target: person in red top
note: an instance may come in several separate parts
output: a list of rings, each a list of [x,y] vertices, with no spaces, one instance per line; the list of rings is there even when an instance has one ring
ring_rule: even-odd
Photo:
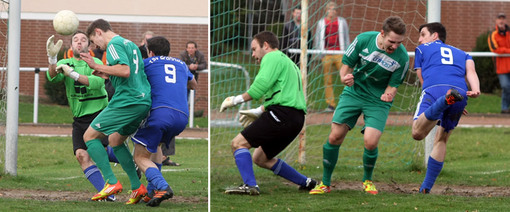
[[[346,50],[350,43],[349,36],[349,31],[346,20],[344,18],[337,16],[337,4],[334,2],[328,2],[325,7],[327,16],[320,20],[317,25],[314,43],[316,49],[323,50]],[[318,56],[322,57],[325,92],[325,98],[328,105],[326,111],[332,112],[335,110],[336,104],[333,87],[333,77],[336,72],[333,71],[331,66],[335,66],[337,71],[340,70],[342,63],[342,54],[324,54],[322,53]]]
[[[502,54],[510,54],[510,29],[506,22],[506,15],[503,13],[499,13],[496,20],[496,29],[492,32],[488,38],[488,42],[490,50],[495,53]],[[501,113],[510,114],[510,57],[496,57],[496,70],[502,90],[502,94]]]

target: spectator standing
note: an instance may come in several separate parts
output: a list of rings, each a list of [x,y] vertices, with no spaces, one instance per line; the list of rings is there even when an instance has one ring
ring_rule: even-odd
[[[506,23],[506,15],[503,13],[499,13],[496,19],[496,29],[492,32],[488,38],[488,42],[490,50],[495,53],[502,54],[510,54],[510,31],[509,27]],[[502,90],[502,94],[501,113],[506,114],[510,114],[510,57],[496,57],[496,70]]]
[[[315,40],[315,48],[322,51],[327,50],[346,50],[350,43],[349,36],[349,31],[346,20],[344,18],[337,16],[337,4],[334,2],[328,2],[326,6],[326,17],[320,20],[317,25]],[[321,60],[323,65],[323,69],[325,93],[325,98],[328,105],[326,111],[330,112],[334,111],[336,106],[335,97],[333,86],[333,76],[336,76],[337,72],[342,67],[342,55],[338,54],[320,54]],[[335,71],[332,69],[332,65],[336,67]]]

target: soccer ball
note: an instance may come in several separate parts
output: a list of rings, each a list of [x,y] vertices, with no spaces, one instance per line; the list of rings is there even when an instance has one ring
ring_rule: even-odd
[[[63,10],[58,12],[55,16],[53,20],[53,26],[56,32],[62,35],[70,35],[77,31],[79,25],[79,21],[78,18],[75,13],[69,10]]]

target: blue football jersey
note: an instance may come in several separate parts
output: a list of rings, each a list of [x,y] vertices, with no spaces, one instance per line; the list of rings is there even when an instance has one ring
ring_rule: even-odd
[[[471,56],[465,52],[455,47],[445,44],[439,40],[436,41],[420,45],[415,49],[415,58],[414,69],[421,68],[421,71],[423,79],[423,84],[422,88],[425,89],[434,85],[441,85],[454,86],[463,89],[467,91],[467,85],[465,80],[466,70],[466,60],[472,60]]]
[[[144,60],[146,75],[151,86],[152,104],[152,109],[159,107],[169,107],[189,115],[187,95],[187,87],[188,81],[193,79],[193,75],[189,70],[186,64],[182,61],[176,58],[164,56],[155,56]]]

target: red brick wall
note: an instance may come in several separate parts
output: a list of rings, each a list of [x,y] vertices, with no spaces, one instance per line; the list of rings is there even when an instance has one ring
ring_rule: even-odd
[[[165,36],[171,42],[171,51],[170,56],[179,57],[179,53],[185,50],[186,42],[190,40],[197,42],[199,50],[208,58],[208,25],[180,24],[160,24],[138,23],[125,23],[111,22],[113,31],[139,45],[141,41],[142,35],[145,31],[151,30],[157,35]],[[48,67],[46,52],[46,40],[50,35],[55,34],[56,39],[62,39],[67,49],[70,45],[70,36],[62,36],[55,33],[51,21],[29,20],[22,20],[21,29],[21,50],[20,67]],[[196,102],[195,111],[203,110],[205,117],[208,113],[208,85],[207,74],[202,73],[200,76],[199,87],[196,96]],[[34,95],[34,72],[20,72],[20,94],[25,95]],[[40,82],[39,95],[44,98],[46,96],[43,85],[46,81],[45,76],[46,72],[40,72]],[[83,21],[80,24],[79,30],[85,31],[90,22]]]

